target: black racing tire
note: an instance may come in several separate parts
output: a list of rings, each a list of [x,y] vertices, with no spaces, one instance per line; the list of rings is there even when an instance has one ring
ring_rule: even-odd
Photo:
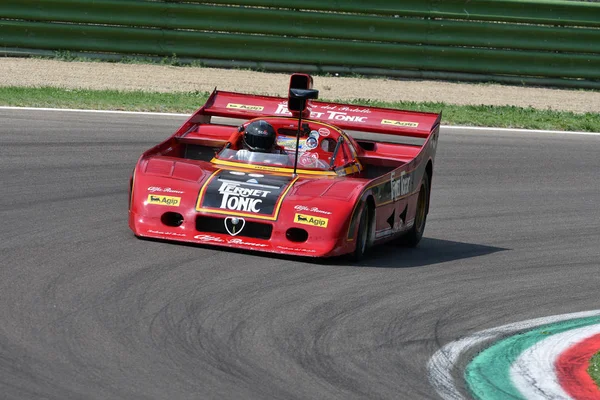
[[[353,253],[351,253],[351,259],[354,261],[359,261],[363,259],[368,250],[369,246],[369,230],[370,226],[369,215],[369,208],[367,204],[365,204],[360,212],[358,229],[356,237],[356,247]]]
[[[429,175],[425,173],[421,182],[417,203],[417,207],[414,224],[408,232],[401,237],[401,245],[408,247],[416,247],[420,241],[423,235],[426,223],[427,213],[429,207],[430,195]]]

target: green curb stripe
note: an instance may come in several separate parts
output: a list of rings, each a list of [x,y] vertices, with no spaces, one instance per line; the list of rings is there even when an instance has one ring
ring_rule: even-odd
[[[513,384],[510,378],[510,368],[523,351],[552,335],[586,326],[600,323],[600,317],[596,316],[543,325],[532,330],[509,337],[494,344],[477,355],[468,365],[465,371],[465,381],[473,397],[477,399],[493,400],[518,399],[526,400],[520,392]]]

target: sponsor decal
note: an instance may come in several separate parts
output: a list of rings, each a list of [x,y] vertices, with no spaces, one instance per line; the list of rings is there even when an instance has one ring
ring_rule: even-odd
[[[177,207],[180,205],[181,198],[179,197],[167,196],[150,194],[147,200],[147,204],[152,204]]]
[[[368,114],[372,112],[369,108],[353,106],[341,105],[322,104],[313,107],[319,110],[333,110],[345,112],[361,113]],[[288,103],[283,103],[286,104]]]
[[[307,138],[305,143],[307,149],[315,149],[318,145],[318,140],[314,137],[311,136]]]
[[[245,110],[254,111],[264,111],[264,106],[246,105],[242,104],[228,103],[226,107],[226,108],[231,109]]]
[[[163,188],[164,187],[152,186],[147,189],[150,192],[157,193],[155,192],[167,193],[180,194],[184,194],[184,191],[173,189],[169,187]]]
[[[326,119],[329,120],[339,121],[346,122],[355,122],[364,123],[367,121],[367,117],[362,116],[358,116],[348,115],[347,114],[342,112],[337,112],[330,111],[326,112]]]
[[[310,150],[316,148],[318,145],[318,141],[319,135],[317,131],[313,131],[316,135],[311,134],[308,138],[303,138],[299,139],[298,144],[298,148],[300,152]],[[291,151],[295,151],[296,147],[296,138],[287,136],[277,136],[277,145]]]
[[[330,135],[330,130],[326,128],[320,128],[318,131],[319,135],[326,137]]]
[[[370,113],[370,110],[366,111],[354,111],[350,108],[345,108],[347,110],[341,111],[343,107],[338,110],[335,105],[330,108],[325,106],[318,109],[323,111],[316,111],[316,108],[310,110],[310,118],[318,119],[322,119],[334,121],[367,123],[368,117],[360,115],[350,115],[345,111],[354,112],[361,112]],[[278,115],[291,115],[287,106],[287,101],[279,104],[275,112]]]
[[[363,113],[370,114],[372,111],[368,108],[360,107],[356,107],[343,105],[337,106],[339,105],[325,105],[320,108],[331,110],[337,110],[347,112]]]
[[[225,243],[225,240],[219,237],[217,237],[209,235],[203,234],[199,234],[201,235],[196,235],[195,234],[194,239],[199,240],[206,242]]]
[[[259,247],[261,248],[269,246],[266,244],[244,241],[243,239],[239,238],[223,239],[219,237],[203,234],[199,235],[194,235],[194,239],[209,243],[231,244],[248,246],[253,247]]]
[[[268,166],[256,165],[256,164],[252,166],[254,170],[255,169],[257,170],[274,171],[272,170],[276,171],[277,169],[277,167],[272,166]]]
[[[401,220],[394,223],[394,227],[390,228],[386,228],[386,229],[375,232],[375,238],[378,239],[384,237],[389,236],[396,233],[410,229],[414,224],[414,219],[413,219],[404,224]]]
[[[394,218],[393,227],[387,228],[386,229],[375,232],[375,238],[377,239],[394,234],[403,230],[406,230],[406,224],[404,224],[404,221],[400,218]]]
[[[317,207],[310,207],[302,205],[297,205],[293,208],[297,211],[306,211],[310,212],[323,214],[327,215],[331,215],[332,214],[331,212],[322,210]]]
[[[225,217],[224,222],[225,228],[227,231],[231,236],[235,236],[239,234],[243,229],[245,225],[245,221],[243,218],[233,217]]]
[[[149,229],[151,230],[146,231],[151,234],[154,234],[166,236],[182,237],[186,237],[187,235],[183,233],[170,232],[166,232],[154,230]]]
[[[286,136],[278,136],[277,139],[277,145],[287,150],[295,150],[296,146],[296,138],[294,138]],[[300,139],[298,145],[299,151],[303,151],[306,150],[306,139]]]
[[[397,179],[392,171],[391,178],[391,194],[392,200],[395,200],[410,193],[411,184],[412,180],[412,174],[407,174],[406,171],[402,171],[399,177]]]
[[[310,253],[314,253],[317,251],[313,249],[295,248],[294,248],[283,246],[277,246],[277,249],[279,249],[287,251],[292,251]]]
[[[382,125],[391,125],[401,127],[406,127],[417,128],[419,124],[420,123],[405,121],[397,121],[393,120],[383,119],[381,122]]]
[[[301,166],[306,167],[310,167],[316,165],[316,163],[319,158],[318,154],[314,153],[304,153],[299,157],[298,161]]]
[[[308,215],[296,213],[294,218],[294,222],[299,224],[310,225],[322,228],[326,228],[328,224],[328,218],[325,218]]]
[[[227,242],[229,244],[233,244],[249,246],[256,247],[266,247],[269,245],[265,244],[251,242],[247,242],[239,238],[231,238],[233,239],[228,239]]]
[[[252,174],[254,178],[245,172],[221,170],[211,176],[201,189],[196,209],[201,211],[238,216],[251,216],[266,219],[276,219],[283,197],[289,188],[294,178],[290,176],[265,176],[261,174]]]
[[[270,191],[244,187],[240,183],[234,182],[222,182],[218,190],[221,197],[219,208],[237,211],[260,213],[262,204],[264,198],[269,195]]]

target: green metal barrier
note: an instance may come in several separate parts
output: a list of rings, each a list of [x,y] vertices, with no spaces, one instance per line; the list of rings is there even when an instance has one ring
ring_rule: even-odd
[[[18,19],[33,19],[37,21],[58,21],[128,26],[144,26],[171,29],[183,29],[276,35],[281,36],[288,35],[308,37],[374,41],[415,44],[454,45],[481,47],[600,53],[600,29],[578,28],[563,28],[558,31],[555,27],[474,22],[404,18],[385,18],[374,16],[321,13],[299,13],[293,11],[183,4],[169,4],[166,12],[164,3],[149,3],[127,0],[96,3],[83,3],[79,1],[53,1],[51,5],[36,1],[37,7],[22,1],[9,1],[0,7],[3,16]],[[117,6],[121,12],[114,13]]]
[[[307,0],[217,0],[209,2],[215,4],[285,8],[297,10],[311,10],[347,13],[429,17],[455,19],[506,21],[529,23],[544,23],[560,25],[589,26],[600,26],[599,7],[598,3],[577,2],[558,0],[404,0],[400,1],[380,0],[349,0],[339,1]],[[189,2],[201,3],[193,0]]]
[[[315,0],[251,0],[211,1],[212,5],[141,0],[4,0],[0,5],[0,45],[13,48],[82,51],[86,52],[185,57],[206,59],[288,63],[322,67],[340,66],[359,69],[414,70],[498,76],[559,78],[576,87],[600,79],[600,4],[557,1],[474,0],[470,1],[409,0],[395,3],[381,0],[347,0],[343,2]],[[554,25],[540,25],[547,21]],[[311,12],[294,10],[300,8]]]

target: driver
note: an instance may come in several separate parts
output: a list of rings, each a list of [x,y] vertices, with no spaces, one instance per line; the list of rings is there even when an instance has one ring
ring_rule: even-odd
[[[276,146],[276,132],[272,125],[263,120],[256,120],[247,125],[244,130],[242,144],[243,148],[237,151],[236,158],[242,161],[258,161],[265,158],[265,156],[255,153],[287,154]]]

